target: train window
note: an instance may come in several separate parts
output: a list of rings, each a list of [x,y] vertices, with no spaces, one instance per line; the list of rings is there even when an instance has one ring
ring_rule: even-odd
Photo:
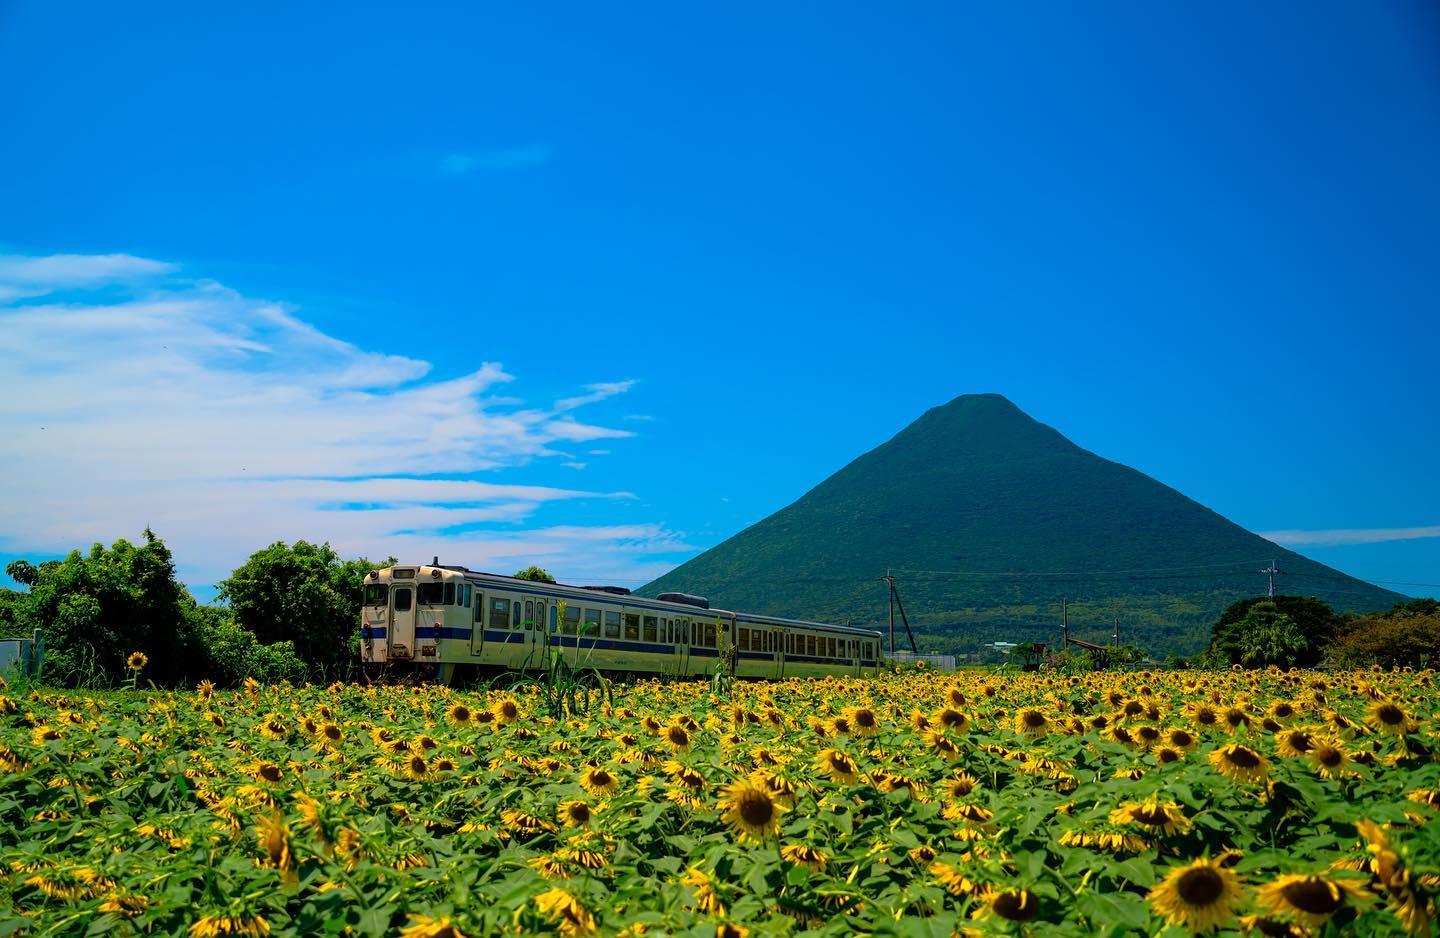
[[[452,582],[444,583],[444,593],[443,604],[448,605],[456,605],[456,584]]]
[[[747,628],[739,628],[738,633],[737,649],[742,650],[750,650],[750,630]]]
[[[873,658],[873,643],[868,641],[864,643],[864,656],[868,659]]]
[[[640,636],[640,615],[633,613],[624,613],[624,637],[628,640],[638,640]]]
[[[527,630],[533,626],[535,619],[535,605],[533,600],[527,599],[524,604],[524,616],[521,622]]]
[[[512,617],[511,628],[518,630],[521,626],[522,621],[521,614],[521,603],[515,600],[512,604]]]
[[[816,636],[812,635],[808,635],[806,638],[806,655],[813,657],[817,655],[816,644]]]
[[[470,604],[470,585],[463,583],[456,585],[456,605],[464,608],[468,608]]]
[[[704,643],[706,647],[716,647],[716,629],[714,624],[707,623],[705,627],[704,636]]]
[[[588,608],[584,610],[584,618],[582,631],[582,635],[598,636],[600,632],[600,626],[601,614],[600,610]]]
[[[649,642],[658,642],[658,621],[657,617],[651,616],[645,616],[643,622],[643,640]]]
[[[474,620],[477,623],[481,623],[483,618],[483,593],[476,593],[473,600]]]
[[[581,609],[578,607],[566,607],[565,614],[565,620],[563,628],[563,633],[567,635],[577,635],[579,631],[579,627],[581,619]]]
[[[508,630],[510,626],[510,606],[509,601],[503,598],[493,598],[490,614],[490,628],[500,630]]]
[[[555,634],[558,630],[558,605],[551,605],[549,612],[550,616],[549,625],[549,630],[551,634]]]
[[[401,612],[407,611],[411,609],[412,594],[409,587],[394,589],[393,596],[394,610]]]
[[[369,606],[383,606],[388,602],[389,588],[386,584],[370,584],[365,586],[364,591],[364,605]]]
[[[828,647],[828,657],[833,658],[837,657],[837,650],[836,639],[832,638],[827,639]]]
[[[417,601],[419,605],[438,605],[444,602],[444,584],[437,582],[417,584]]]

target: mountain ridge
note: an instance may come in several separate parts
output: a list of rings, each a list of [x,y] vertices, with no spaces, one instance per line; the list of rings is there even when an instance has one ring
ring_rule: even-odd
[[[877,579],[889,569],[897,572],[906,608],[929,649],[965,652],[993,639],[1055,641],[1061,598],[1075,599],[1072,635],[1103,638],[1118,615],[1126,632],[1154,653],[1199,651],[1208,637],[1201,631],[1229,602],[1256,594],[1261,565],[1277,559],[1289,573],[1286,583],[1344,609],[1380,609],[1405,599],[1264,540],[1155,478],[1084,449],[998,394],[968,394],[931,408],[885,442],[860,455],[787,505],[638,590],[642,595],[674,590],[705,594],[718,606],[772,614],[875,624],[886,614],[885,592]]]

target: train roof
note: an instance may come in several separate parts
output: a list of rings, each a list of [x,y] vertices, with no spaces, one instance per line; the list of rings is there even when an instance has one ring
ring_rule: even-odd
[[[577,598],[671,610],[695,618],[704,618],[706,613],[729,615],[750,622],[799,626],[843,633],[871,636],[880,634],[877,630],[713,608],[707,609],[683,603],[666,601],[600,588],[533,580],[469,569],[463,565],[433,564],[396,564],[391,567],[415,567],[418,573],[422,568],[439,569],[461,574],[468,578],[505,581],[529,592],[568,596]]]

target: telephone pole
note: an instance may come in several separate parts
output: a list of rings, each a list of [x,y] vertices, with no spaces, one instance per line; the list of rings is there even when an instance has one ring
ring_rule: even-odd
[[[1067,649],[1070,642],[1069,638],[1068,615],[1068,599],[1062,597],[1062,631],[1063,637],[1062,650]]]
[[[1276,563],[1273,559],[1269,566],[1259,572],[1268,575],[1268,598],[1273,601],[1275,597],[1275,577],[1278,575],[1285,575],[1286,571],[1281,570],[1277,567]]]
[[[1114,635],[1113,642],[1114,646],[1118,648],[1120,645],[1120,620],[1118,616],[1116,616],[1114,622]]]
[[[895,579],[887,569],[887,574],[879,579],[887,583],[889,604],[889,642],[890,656],[894,658],[894,636],[895,612],[898,607],[912,653],[918,655],[918,650],[908,622],[907,616],[895,585]]]

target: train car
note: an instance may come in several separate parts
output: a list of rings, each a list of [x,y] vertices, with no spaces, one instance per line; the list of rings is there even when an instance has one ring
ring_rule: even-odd
[[[542,669],[552,650],[559,650],[572,666],[639,675],[710,676],[726,649],[733,648],[733,673],[742,679],[874,674],[878,669],[882,635],[870,630],[710,608],[703,598],[667,593],[656,599],[633,596],[624,588],[575,586],[518,579],[437,563],[400,565],[372,571],[365,577],[361,619],[361,663],[371,673],[405,668],[447,683],[468,672]]]

